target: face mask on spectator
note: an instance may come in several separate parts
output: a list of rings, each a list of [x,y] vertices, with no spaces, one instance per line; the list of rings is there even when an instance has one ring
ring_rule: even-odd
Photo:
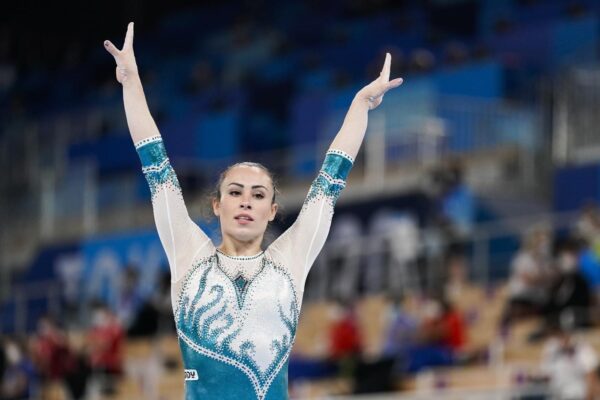
[[[21,353],[19,349],[15,344],[11,343],[8,343],[5,349],[8,362],[13,365],[16,365],[21,361],[22,357]]]
[[[96,311],[93,316],[92,323],[94,326],[98,327],[106,325],[108,319],[106,313],[102,311]]]
[[[432,320],[440,317],[442,313],[441,305],[436,301],[428,301],[424,308],[423,313],[425,317],[425,319],[430,320]]]
[[[572,272],[576,269],[577,263],[575,256],[569,253],[562,253],[559,258],[558,262],[559,266],[561,272],[566,273],[568,273]]]

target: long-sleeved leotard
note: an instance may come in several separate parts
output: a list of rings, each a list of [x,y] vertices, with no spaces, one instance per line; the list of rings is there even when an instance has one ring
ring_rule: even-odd
[[[285,232],[263,251],[253,256],[229,256],[219,251],[205,234],[189,217],[176,175],[169,162],[161,137],[156,136],[135,143],[145,176],[150,186],[155,222],[171,268],[173,306],[179,340],[186,371],[186,399],[287,399],[287,363],[295,335],[306,277],[328,234],[335,204],[353,164],[353,158],[341,150],[329,150],[319,173],[312,183],[299,215],[294,223]]]

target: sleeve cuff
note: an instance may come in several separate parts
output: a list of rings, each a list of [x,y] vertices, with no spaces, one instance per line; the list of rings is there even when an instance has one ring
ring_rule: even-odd
[[[321,172],[329,176],[333,180],[340,180],[345,182],[350,171],[353,165],[354,159],[346,153],[340,150],[332,149],[326,153],[325,160],[321,169]]]
[[[153,137],[144,139],[136,143],[135,147],[140,159],[143,168],[156,167],[160,165],[168,159],[162,138],[158,135]]]

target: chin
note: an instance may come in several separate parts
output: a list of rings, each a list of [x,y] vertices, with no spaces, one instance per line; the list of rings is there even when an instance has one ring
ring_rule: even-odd
[[[236,239],[237,241],[244,242],[249,242],[256,239],[256,238],[260,236],[257,232],[244,231],[236,229],[231,232],[229,232],[229,235]]]

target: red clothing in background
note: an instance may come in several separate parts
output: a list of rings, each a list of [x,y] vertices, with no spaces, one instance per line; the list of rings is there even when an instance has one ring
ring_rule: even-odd
[[[125,336],[122,328],[116,319],[104,325],[98,326],[91,329],[88,333],[88,338],[90,346],[90,361],[92,368],[115,373],[121,373],[123,360],[123,348]]]
[[[445,333],[445,335],[442,339],[442,344],[454,350],[460,350],[466,342],[466,329],[463,318],[459,312],[455,310],[452,310],[441,317],[441,321],[440,322]]]
[[[32,356],[36,365],[44,377],[53,380],[62,379],[67,372],[73,369],[73,357],[67,345],[65,337],[60,332],[47,332],[37,336],[32,343]]]
[[[337,359],[360,352],[361,347],[361,343],[359,331],[355,321],[350,314],[333,324],[330,333],[330,348],[329,353],[332,358]]]

